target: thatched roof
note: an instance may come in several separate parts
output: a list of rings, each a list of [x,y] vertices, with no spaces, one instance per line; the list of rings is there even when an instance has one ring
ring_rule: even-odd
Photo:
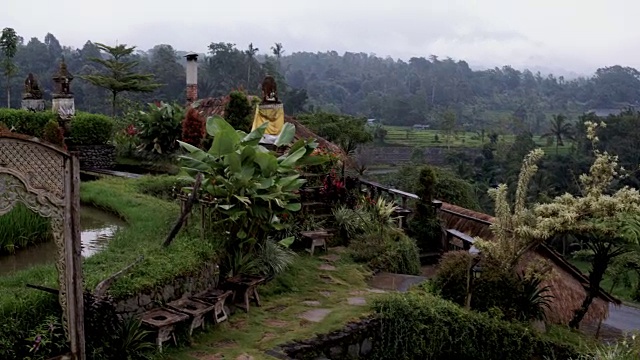
[[[285,122],[293,124],[296,128],[295,140],[302,139],[308,139],[315,138],[320,147],[337,154],[344,154],[340,147],[330,142],[314,133],[291,116],[285,116]],[[230,99],[229,95],[224,97],[214,98],[208,98],[199,100],[196,108],[203,116],[205,118],[218,115],[224,117],[225,115],[225,108]],[[248,101],[251,102],[258,97],[248,95]]]
[[[547,259],[553,267],[554,275],[543,284],[549,286],[554,298],[550,309],[547,313],[547,320],[554,323],[566,324],[571,320],[574,310],[579,308],[585,297],[589,280],[581,271],[570,263],[561,255],[543,243],[533,252],[526,255],[523,259],[524,264],[536,259]],[[473,237],[479,237],[489,240],[493,238],[493,234],[489,227],[496,220],[492,216],[480,213],[447,203],[443,203],[438,215],[448,229],[455,229]],[[590,322],[605,319],[608,315],[608,302],[620,304],[620,301],[601,289],[601,295],[594,301],[585,317],[585,321]]]

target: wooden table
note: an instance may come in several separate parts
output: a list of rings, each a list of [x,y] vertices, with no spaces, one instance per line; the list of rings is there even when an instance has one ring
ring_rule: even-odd
[[[233,292],[229,290],[212,289],[204,291],[193,296],[193,300],[194,299],[206,302],[214,305],[213,320],[216,324],[227,320],[228,315],[225,309],[225,302],[227,298],[233,294]]]
[[[177,346],[174,330],[176,325],[190,318],[188,315],[177,311],[166,308],[156,308],[142,314],[141,321],[145,325],[154,329],[157,331],[156,344],[158,347],[159,352],[162,352],[162,344],[167,341],[173,339],[175,345]]]
[[[262,277],[243,275],[238,275],[226,280],[225,288],[234,292],[234,301],[238,307],[242,308],[245,312],[249,312],[250,302],[253,301],[259,308],[261,305],[260,298],[257,289],[259,285],[265,282],[266,278]],[[241,296],[240,302],[237,300]]]
[[[194,299],[183,298],[169,303],[166,305],[171,309],[189,315],[191,318],[191,323],[189,327],[189,336],[191,336],[195,328],[201,327],[205,330],[205,316],[214,310],[215,306],[211,304]]]
[[[311,239],[311,246],[309,250],[312,256],[316,246],[320,246],[324,248],[325,252],[327,251],[326,239],[330,237],[331,235],[327,230],[321,229],[320,230],[310,231],[305,231],[300,233],[303,237]]]

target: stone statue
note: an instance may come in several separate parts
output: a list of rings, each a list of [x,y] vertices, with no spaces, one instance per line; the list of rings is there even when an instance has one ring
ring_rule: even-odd
[[[62,97],[69,97],[73,94],[70,90],[70,84],[74,77],[68,72],[66,64],[64,60],[60,63],[60,67],[58,72],[53,78],[53,79],[57,86],[56,92],[55,96]]]
[[[262,93],[263,97],[262,104],[269,103],[280,103],[277,96],[277,85],[274,78],[268,74],[263,81],[262,86]]]
[[[29,99],[38,100],[42,99],[43,94],[39,87],[38,83],[33,74],[29,73],[25,81],[25,89],[23,99]]]

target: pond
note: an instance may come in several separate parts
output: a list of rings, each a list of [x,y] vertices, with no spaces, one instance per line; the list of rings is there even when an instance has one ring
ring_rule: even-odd
[[[82,253],[83,257],[89,257],[103,249],[114,235],[117,230],[126,225],[123,220],[114,215],[90,206],[81,206],[80,213],[82,248]],[[0,276],[31,267],[35,265],[54,263],[56,259],[56,247],[53,241],[49,241],[20,250],[13,255],[0,256]]]

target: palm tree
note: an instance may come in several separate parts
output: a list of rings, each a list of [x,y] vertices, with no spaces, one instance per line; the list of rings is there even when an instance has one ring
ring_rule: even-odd
[[[272,51],[277,60],[277,70],[279,73],[280,69],[280,59],[284,53],[284,51],[282,43],[275,43],[271,48]]]
[[[251,88],[250,82],[251,70],[251,66],[256,53],[259,51],[259,48],[255,47],[254,48],[252,43],[250,43],[246,51],[244,52],[247,54],[248,60],[248,65],[247,84],[247,88]]]
[[[553,120],[551,121],[551,125],[549,131],[541,136],[541,138],[555,138],[556,144],[556,154],[558,154],[558,150],[559,146],[564,146],[563,138],[564,139],[574,140],[574,133],[572,124],[567,122],[567,117],[563,115],[559,114],[560,115],[553,115]]]

